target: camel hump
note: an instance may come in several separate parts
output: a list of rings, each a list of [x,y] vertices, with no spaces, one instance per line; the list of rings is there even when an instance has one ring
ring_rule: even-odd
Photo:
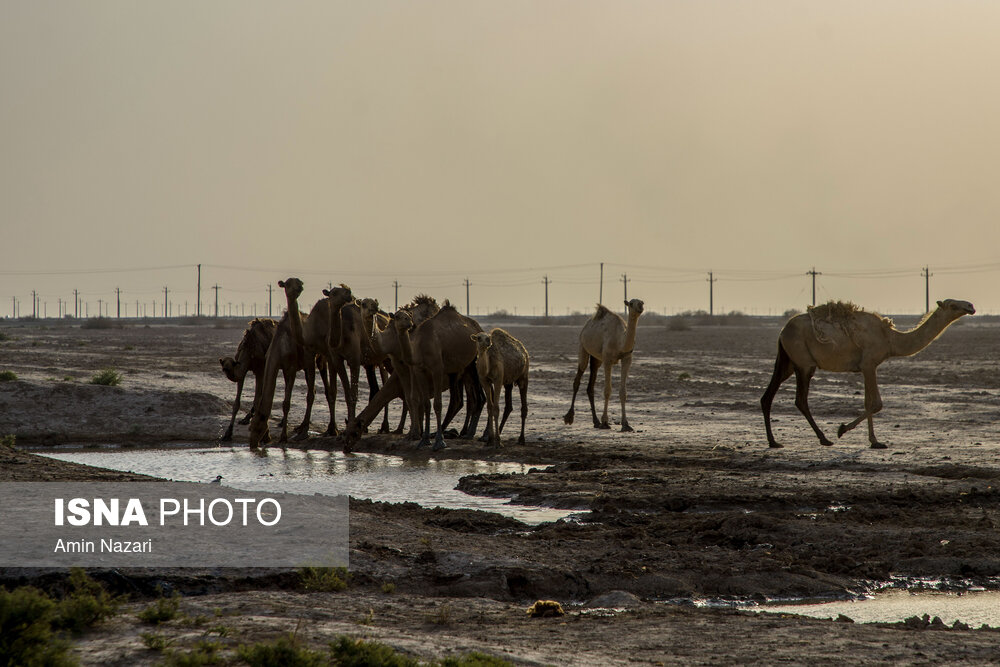
[[[598,320],[602,319],[611,312],[608,308],[601,304],[596,304],[596,311],[592,319],[594,320]]]
[[[833,322],[849,322],[857,312],[864,312],[862,308],[852,302],[836,301],[832,301],[818,306],[811,306],[806,309],[814,322],[818,320]]]

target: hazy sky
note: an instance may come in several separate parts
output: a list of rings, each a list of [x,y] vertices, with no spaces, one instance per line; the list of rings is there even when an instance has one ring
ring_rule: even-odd
[[[1000,190],[996,173],[1000,148],[1000,3],[983,0],[812,2],[802,0],[599,2],[572,0],[265,2],[261,0],[179,2],[0,0],[0,315],[9,315],[14,296],[29,315],[32,288],[41,294],[49,315],[77,288],[92,306],[121,287],[125,303],[169,299],[194,311],[196,264],[203,264],[203,302],[213,302],[207,285],[220,284],[222,303],[264,304],[267,283],[295,274],[307,283],[303,302],[311,305],[327,282],[345,282],[391,309],[395,279],[403,302],[419,291],[465,303],[464,278],[471,280],[472,309],[542,313],[548,274],[550,311],[590,310],[598,297],[599,263],[605,262],[604,302],[620,306],[627,272],[629,295],[667,312],[708,307],[708,271],[714,271],[716,311],[779,312],[811,301],[809,268],[817,267],[817,299],[845,298],[885,312],[920,312],[924,301],[923,266],[931,266],[931,298],[967,298],[984,312],[1000,312]]]

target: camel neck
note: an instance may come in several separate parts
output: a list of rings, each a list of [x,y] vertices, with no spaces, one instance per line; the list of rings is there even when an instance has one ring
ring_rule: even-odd
[[[397,329],[397,339],[399,347],[401,360],[410,367],[414,363],[410,332]]]
[[[304,345],[304,336],[301,315],[297,305],[297,299],[288,298],[287,303],[287,313],[291,335],[294,341],[300,346]]]
[[[890,348],[893,356],[910,356],[917,353],[926,347],[938,337],[957,318],[951,318],[942,309],[937,309],[915,328],[909,331],[903,332],[892,329],[890,336]]]
[[[624,343],[623,354],[627,354],[633,351],[635,343],[637,331],[637,322],[640,314],[630,311],[626,329],[625,341]]]

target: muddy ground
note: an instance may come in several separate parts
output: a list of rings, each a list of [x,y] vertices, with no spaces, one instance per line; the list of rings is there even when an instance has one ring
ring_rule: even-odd
[[[231,627],[227,645],[292,631],[318,645],[340,633],[377,638],[425,658],[477,649],[525,664],[721,663],[728,662],[996,662],[1000,657],[998,634],[985,630],[926,631],[903,625],[866,625],[700,608],[666,601],[847,595],[894,581],[941,579],[950,587],[1000,587],[1000,464],[1000,322],[974,316],[961,321],[915,358],[889,360],[879,371],[884,408],[875,425],[888,450],[870,450],[863,426],[824,448],[793,405],[793,382],[784,387],[775,401],[774,426],[784,449],[767,449],[758,400],[772,373],[779,319],[734,319],[724,326],[641,321],[626,408],[635,433],[593,429],[584,388],[577,399],[576,424],[565,425],[580,326],[501,324],[524,342],[532,357],[526,446],[513,444],[516,420],[507,427],[502,451],[454,438],[439,456],[491,458],[536,464],[531,474],[466,477],[460,486],[471,493],[514,497],[518,502],[591,510],[584,520],[529,527],[495,515],[356,501],[351,504],[352,587],[343,593],[302,593],[291,572],[137,571],[93,574],[135,597],[128,612],[77,643],[84,663],[153,664],[159,658],[143,647],[134,613],[159,582],[185,593],[183,606],[192,619],[211,611]],[[235,387],[220,372],[217,358],[234,352],[244,322],[89,329],[61,324],[0,324],[0,371],[15,371],[18,381],[0,383],[0,434],[15,433],[19,444],[211,442],[226,428]],[[862,409],[861,377],[820,372],[809,398],[819,425],[830,435]],[[0,480],[130,478],[126,473],[109,473],[5,450],[0,453]],[[423,458],[429,454],[394,436],[369,435],[354,448]],[[539,597],[557,599],[570,611],[560,619],[528,619],[523,610]],[[583,604],[611,591],[626,591],[611,606],[632,608],[621,612],[588,611]],[[125,376],[118,388],[86,384],[95,371],[113,366]],[[165,629],[183,647],[204,630],[177,622]],[[7,570],[4,581],[48,583],[49,574]],[[290,420],[297,425],[305,406],[300,378]],[[315,430],[326,427],[325,405],[313,412]],[[333,439],[312,438],[308,447],[340,448]],[[610,415],[619,419],[616,372]],[[245,442],[246,427],[236,426],[236,442]]]

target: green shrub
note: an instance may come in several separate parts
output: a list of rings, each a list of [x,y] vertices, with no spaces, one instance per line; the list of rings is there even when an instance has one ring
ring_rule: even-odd
[[[416,667],[420,664],[418,660],[401,654],[391,647],[383,643],[352,638],[343,634],[330,644],[330,650],[333,664],[344,667],[364,667],[370,665],[377,665],[385,667]]]
[[[171,640],[166,637],[166,636],[154,633],[140,633],[140,637],[147,649],[156,652],[162,652],[169,644]]]
[[[184,653],[174,650],[168,651],[165,655],[164,665],[168,667],[201,667],[205,665],[215,665],[224,662],[223,657],[217,654],[223,646],[217,642],[212,642],[205,640],[199,640],[190,652]]]
[[[346,568],[342,567],[303,567],[300,571],[300,584],[303,589],[308,591],[329,592],[336,592],[346,590],[350,576]]]
[[[15,372],[9,370],[0,371],[0,382],[17,381],[18,377]]]
[[[0,331],[0,342],[12,340],[12,337],[8,334],[6,332]]]
[[[147,624],[154,625],[158,625],[174,619],[179,616],[179,608],[180,598],[179,594],[175,593],[169,597],[160,598],[138,614],[138,619]]]
[[[13,448],[16,443],[16,436],[13,434],[8,434],[0,436],[0,447]]]
[[[248,646],[242,645],[237,650],[237,657],[253,667],[317,667],[329,665],[329,659],[322,653],[300,646],[294,636],[289,635],[269,643],[263,642]],[[334,663],[340,665],[357,664],[380,665],[389,663],[371,662],[367,663]]]
[[[107,368],[94,375],[89,384],[109,386],[116,386],[120,384],[123,376],[112,368]]]
[[[52,624],[55,629],[67,630],[73,634],[79,634],[99,622],[116,614],[120,600],[111,595],[97,582],[92,579],[80,568],[72,568],[69,577],[70,593],[58,602]]]
[[[0,587],[0,664],[9,665],[67,666],[77,664],[68,653],[69,643],[53,634],[52,624],[56,611],[56,603],[44,593],[32,587],[24,586],[9,592]]]

